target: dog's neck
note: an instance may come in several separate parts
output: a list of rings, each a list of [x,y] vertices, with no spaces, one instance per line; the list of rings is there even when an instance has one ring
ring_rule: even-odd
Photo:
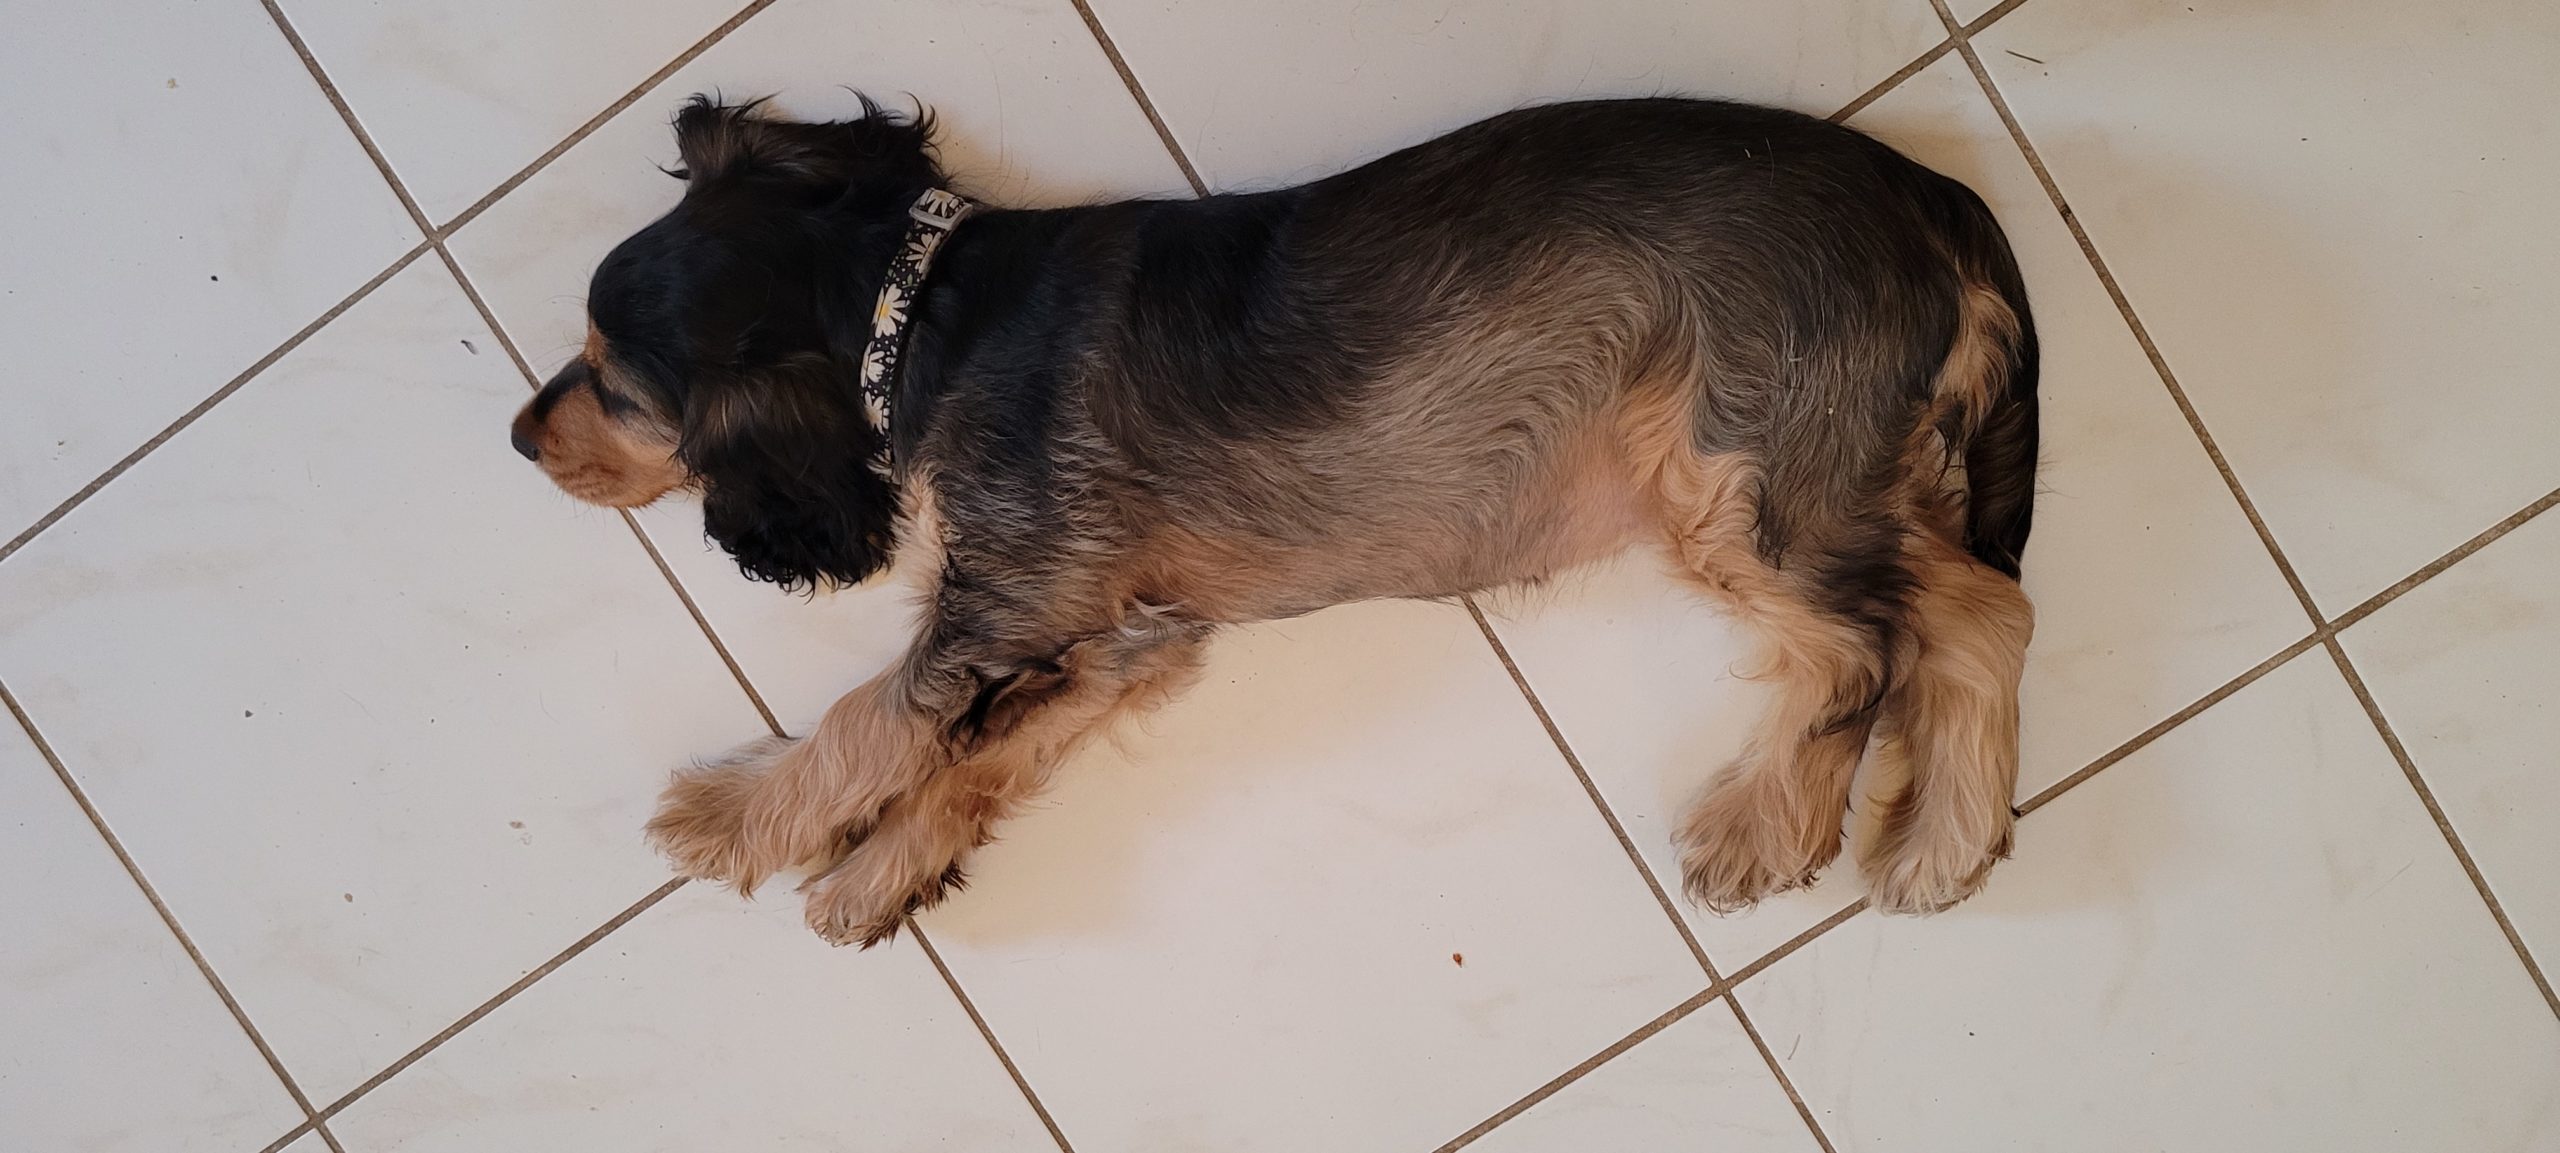
[[[929,188],[910,206],[908,223],[901,243],[889,261],[878,293],[870,335],[861,360],[859,384],[867,415],[881,433],[884,444],[893,444],[891,402],[912,321],[915,302],[937,252],[955,229],[976,207],[972,202],[946,190]]]

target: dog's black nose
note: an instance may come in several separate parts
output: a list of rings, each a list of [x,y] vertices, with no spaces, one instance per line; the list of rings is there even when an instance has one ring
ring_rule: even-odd
[[[519,425],[510,429],[510,442],[514,449],[528,461],[539,462],[540,454],[538,447],[527,435],[524,429]]]

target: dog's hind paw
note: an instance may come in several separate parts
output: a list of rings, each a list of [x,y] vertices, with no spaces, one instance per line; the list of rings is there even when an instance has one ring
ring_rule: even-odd
[[[1862,866],[1870,877],[1870,902],[1883,913],[1924,914],[1944,911],[1982,889],[1993,866],[2011,853],[2013,820],[2004,811],[1999,818],[1968,829],[1942,829],[1931,833],[1905,832],[1893,824],[1862,856]]]
[[[1765,776],[1729,770],[1685,816],[1678,834],[1684,890],[1696,904],[1722,915],[1746,910],[1766,897],[1811,885],[1840,849],[1837,819],[1796,820],[1789,800],[1762,786]]]

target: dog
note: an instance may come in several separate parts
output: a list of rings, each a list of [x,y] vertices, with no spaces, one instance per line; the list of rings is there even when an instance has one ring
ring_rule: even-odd
[[[1444,598],[1540,578],[1651,541],[1757,637],[1775,704],[1677,826],[1685,891],[1719,913],[1807,883],[1840,853],[1853,773],[1871,740],[1901,780],[1861,858],[1879,908],[1935,912],[1970,896],[2012,845],[2018,683],[2034,614],[2016,579],[2031,520],[2037,445],[2037,343],[2024,287],[2003,232],[1975,193],[1855,131],[1784,110],[1672,97],[1516,109],[1329,178],[1282,190],[1033,210],[978,209],[948,189],[927,110],[811,124],[697,96],[676,117],[681,203],[611,251],[592,276],[586,345],[514,419],[511,442],[574,498],[624,509],[679,491],[699,496],[706,531],[749,576],[799,591],[862,582],[891,564],[922,575],[922,623],[902,660],[834,703],[805,737],[760,740],[674,777],[647,832],[682,874],[751,891],[774,873],[804,868],[807,922],[828,941],[873,945],[962,884],[968,859],[1088,734],[1178,692],[1216,629],[1375,597]]]

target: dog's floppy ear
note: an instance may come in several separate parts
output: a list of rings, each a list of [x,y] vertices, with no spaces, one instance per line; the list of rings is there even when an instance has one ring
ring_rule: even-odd
[[[697,392],[687,411],[677,454],[702,486],[705,532],[731,554],[745,575],[798,591],[858,583],[887,564],[894,546],[896,492],[877,466],[885,452],[880,435],[824,360],[815,357],[770,368]]]
[[[933,124],[931,114],[920,111],[914,119],[885,111],[868,98],[856,94],[864,113],[858,120],[806,123],[762,116],[763,98],[729,106],[703,94],[692,97],[678,113],[674,124],[682,167],[673,174],[695,183],[741,174],[762,174],[801,179],[831,190],[862,182],[928,185],[936,181],[929,154]]]

